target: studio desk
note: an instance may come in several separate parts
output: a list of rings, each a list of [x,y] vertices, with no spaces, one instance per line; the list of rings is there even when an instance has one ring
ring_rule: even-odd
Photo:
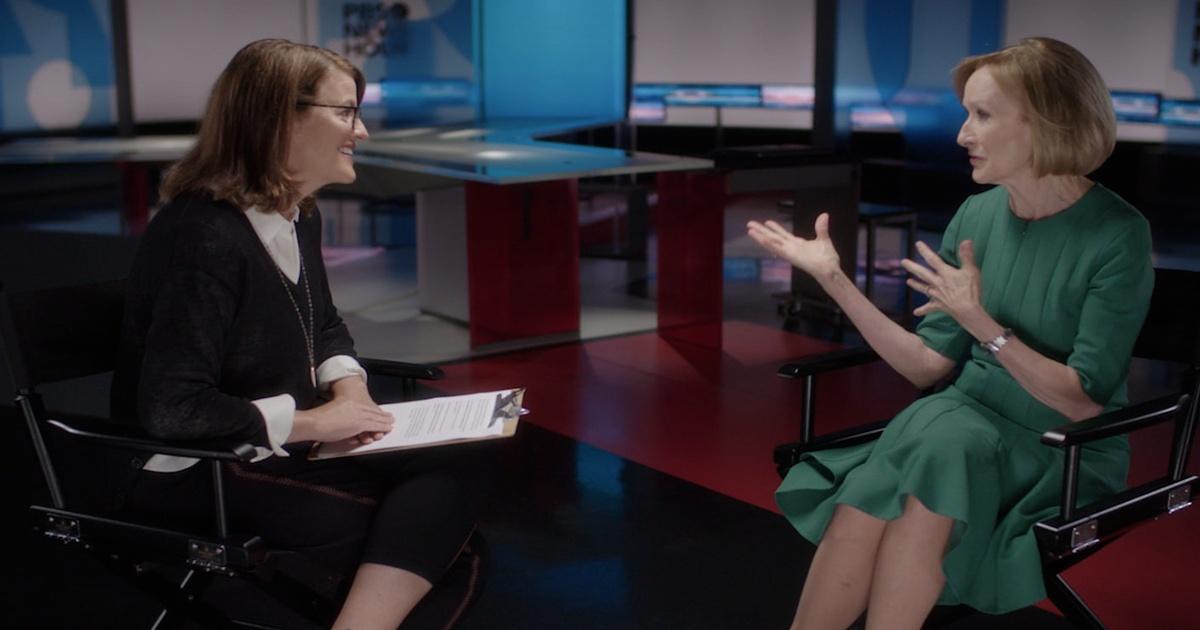
[[[663,336],[719,347],[722,312],[722,261],[724,209],[729,195],[768,190],[795,190],[797,225],[809,225],[816,212],[825,208],[839,215],[857,212],[857,168],[818,152],[801,150],[720,152],[711,160],[538,141],[533,138],[584,126],[579,120],[509,120],[473,124],[377,131],[356,147],[355,161],[378,175],[417,182],[417,244],[419,297],[421,310],[468,324],[473,348],[523,341],[565,340],[577,337],[580,325],[578,178],[657,172],[658,204],[655,213],[658,244],[657,295],[658,327]],[[0,164],[116,162],[126,175],[126,212],[135,227],[149,216],[146,166],[176,161],[194,142],[185,135],[166,137],[20,140],[0,146]],[[835,241],[839,225],[855,230],[855,216],[835,219]],[[855,264],[853,237],[847,250],[841,250],[843,263]]]

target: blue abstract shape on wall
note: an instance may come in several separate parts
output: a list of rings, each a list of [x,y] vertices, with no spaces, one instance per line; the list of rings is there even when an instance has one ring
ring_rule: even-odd
[[[1001,46],[1001,26],[1004,22],[1006,9],[1006,0],[971,0],[970,8],[969,45],[967,51],[969,55],[978,55],[998,50]]]
[[[18,25],[16,17],[8,1],[0,1],[0,55],[8,55],[27,54],[31,52],[28,42]]]
[[[1194,0],[1179,0],[1173,58],[1173,67],[1190,81],[1193,92],[1192,99],[1200,90],[1200,33],[1196,32],[1200,24],[1200,16]],[[1174,97],[1186,97],[1189,95],[1170,95]]]
[[[19,133],[47,129],[108,126],[115,122],[113,107],[114,76],[110,19],[107,0],[0,0],[0,120],[0,132]]]
[[[67,26],[68,58],[81,71],[86,79],[85,84],[93,88],[112,86],[114,82],[111,52],[111,40],[90,0],[30,0],[35,4],[65,15]]]
[[[972,0],[968,3],[957,0],[844,0],[839,3],[838,28],[838,64],[836,72],[835,101],[838,111],[836,121],[839,138],[848,138],[853,116],[846,115],[852,110],[875,112],[892,120],[906,139],[906,158],[924,161],[961,161],[961,151],[955,144],[956,131],[962,119],[962,110],[950,85],[950,71],[964,56],[995,50],[1001,43],[1005,8],[1004,0]]]
[[[1178,4],[1174,48],[1172,58],[1172,67],[1189,80],[1192,94],[1168,94],[1171,98],[1194,99],[1200,94],[1200,34],[1197,30],[1200,25],[1200,15],[1193,0],[1178,0]],[[1195,142],[1194,130],[1167,126],[1167,142]]]
[[[888,103],[905,84],[907,80],[911,55],[913,6],[911,0],[867,0],[865,9],[864,32],[868,50],[870,66],[881,101]]]

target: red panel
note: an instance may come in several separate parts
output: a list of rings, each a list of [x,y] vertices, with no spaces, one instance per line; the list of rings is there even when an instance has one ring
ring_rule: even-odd
[[[661,173],[658,177],[658,207],[655,215],[658,241],[658,326],[660,335],[688,342],[717,347],[721,344],[723,215],[725,203],[725,182],[723,173],[711,171]]]
[[[127,230],[130,234],[139,235],[144,231],[149,219],[149,181],[147,167],[142,164],[130,162],[116,162],[121,172]]]
[[[579,328],[579,266],[577,182],[572,180],[502,186],[467,182],[465,190],[466,197],[470,336],[474,346],[521,338],[577,332]]]

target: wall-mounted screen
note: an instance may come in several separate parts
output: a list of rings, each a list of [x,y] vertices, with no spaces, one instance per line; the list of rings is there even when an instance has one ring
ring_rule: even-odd
[[[813,85],[790,84],[763,84],[761,88],[761,94],[762,106],[766,108],[807,109],[812,108],[815,100],[815,89]]]
[[[692,107],[762,107],[761,88],[757,85],[676,84],[637,84],[634,88],[634,101],[649,101],[660,100],[669,106]]]
[[[1111,91],[1111,97],[1114,110],[1117,120],[1124,122],[1158,122],[1161,97],[1158,93],[1127,91]]]
[[[635,100],[631,102],[628,118],[632,121],[637,122],[661,122],[666,120],[666,103],[662,100]]]
[[[1166,99],[1161,102],[1160,121],[1166,125],[1200,127],[1200,100],[1188,100]]]
[[[870,105],[855,105],[850,108],[850,115],[851,129],[855,131],[873,131],[878,132],[904,130],[907,116],[905,109]]]

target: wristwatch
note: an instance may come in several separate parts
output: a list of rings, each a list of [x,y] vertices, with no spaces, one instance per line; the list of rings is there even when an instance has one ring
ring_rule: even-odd
[[[1006,327],[999,335],[990,341],[980,342],[980,345],[993,354],[998,353],[1008,342],[1013,333],[1012,329]]]

